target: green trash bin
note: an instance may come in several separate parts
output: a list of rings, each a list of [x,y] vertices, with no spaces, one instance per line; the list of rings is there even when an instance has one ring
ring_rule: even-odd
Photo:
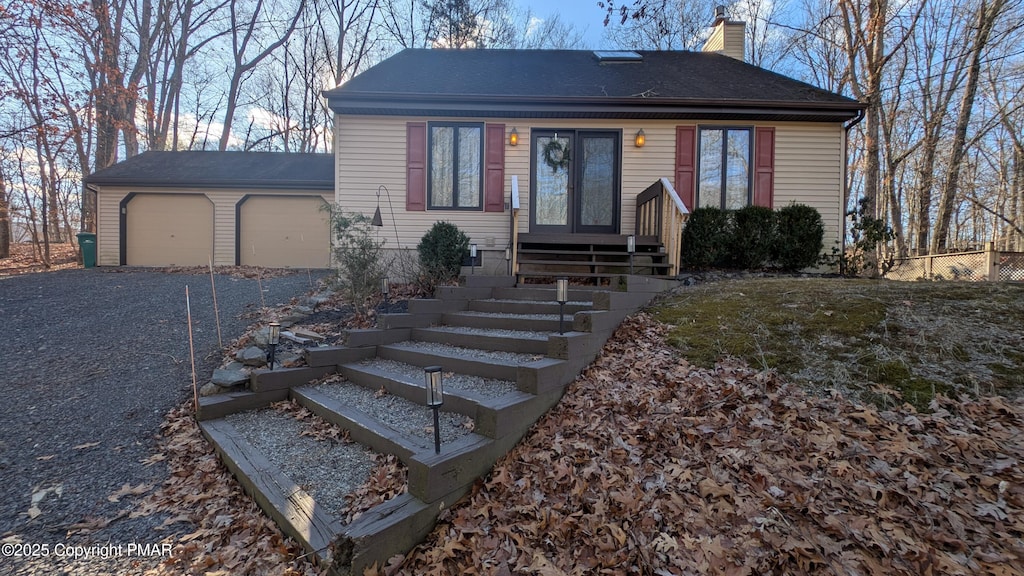
[[[82,255],[83,263],[85,268],[92,268],[96,266],[96,234],[92,233],[79,233],[77,236]]]

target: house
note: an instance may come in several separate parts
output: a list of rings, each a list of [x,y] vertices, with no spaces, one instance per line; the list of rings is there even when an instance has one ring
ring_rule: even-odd
[[[743,62],[744,25],[718,14],[713,34],[702,52],[668,51],[468,50],[406,49],[325,94],[335,115],[336,202],[351,210],[372,214],[381,206],[390,248],[412,249],[434,221],[449,221],[460,227],[479,248],[481,273],[507,274],[506,255],[511,252],[520,273],[529,264],[539,276],[561,274],[569,261],[580,262],[579,275],[601,275],[601,256],[625,249],[628,234],[653,252],[668,253],[669,262],[654,265],[654,272],[676,273],[679,221],[668,217],[703,205],[734,209],[751,203],[775,208],[798,202],[817,208],[826,224],[826,248],[842,238],[847,127],[862,119],[864,104]]]
[[[698,206],[740,207],[749,204],[779,207],[795,202],[814,206],[826,221],[826,249],[842,241],[847,128],[862,119],[864,104],[743,62],[745,26],[718,13],[710,39],[701,52],[669,51],[462,50],[406,49],[324,94],[335,115],[333,155],[232,152],[147,152],[87,177],[86,184],[98,197],[98,264],[151,266],[199,264],[322,267],[330,262],[329,222],[321,207],[330,201],[368,216],[380,210],[385,225],[378,232],[390,250],[414,250],[424,233],[437,221],[450,221],[467,233],[479,251],[475,273],[490,274],[605,276],[623,272],[631,234],[643,270],[664,275],[676,274],[684,214]]]
[[[323,209],[334,200],[334,162],[331,154],[286,154],[255,152],[160,152],[148,151],[88,176],[84,185],[97,194],[97,263],[101,266],[136,266],[207,265],[212,259],[213,265],[252,265],[268,267],[324,268],[330,264],[329,212]]]

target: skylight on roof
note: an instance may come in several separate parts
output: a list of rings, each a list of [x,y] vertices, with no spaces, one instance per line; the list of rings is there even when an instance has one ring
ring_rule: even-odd
[[[631,62],[641,62],[643,58],[642,55],[634,51],[594,51],[595,56],[597,57],[599,62],[604,63]]]

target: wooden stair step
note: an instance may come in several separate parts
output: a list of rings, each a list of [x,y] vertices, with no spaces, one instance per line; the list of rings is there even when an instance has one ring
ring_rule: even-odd
[[[484,351],[442,344],[407,341],[378,347],[378,356],[384,358],[423,367],[434,365],[440,365],[444,371],[461,373],[501,380],[517,380],[519,367],[541,360],[544,356],[504,352]]]
[[[474,300],[469,303],[468,310],[473,311],[514,314],[559,314],[559,303],[552,301],[497,299],[493,298],[484,300]],[[565,304],[564,309],[566,314],[592,309],[592,301],[570,301]],[[550,297],[554,297],[553,290]]]
[[[425,405],[425,401],[418,403],[397,395],[382,394],[345,380],[295,388],[292,392],[295,400],[325,420],[347,430],[352,439],[377,451],[393,454],[406,463],[416,454],[433,450],[432,413]],[[464,425],[468,416],[443,410],[439,421],[441,425],[442,445],[457,440],[470,431]]]
[[[543,332],[507,329],[477,328],[462,326],[439,326],[412,330],[412,339],[419,341],[445,343],[468,348],[532,354],[546,354],[548,349],[548,338],[554,332]]]
[[[450,326],[456,326],[476,328],[501,329],[524,331],[542,331],[551,332],[559,330],[560,319],[558,313],[550,314],[510,314],[474,311],[462,311],[442,314],[442,322]],[[562,322],[572,323],[572,314],[567,312]]]
[[[554,283],[547,285],[538,285],[526,287],[520,286],[513,288],[505,288],[495,289],[492,295],[494,299],[514,301],[532,301],[550,303],[555,302],[555,290]],[[594,292],[601,291],[593,288],[569,286],[567,308],[571,304],[588,304],[592,305]]]

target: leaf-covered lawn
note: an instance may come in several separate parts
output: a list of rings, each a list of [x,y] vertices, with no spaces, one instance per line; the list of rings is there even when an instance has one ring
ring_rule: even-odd
[[[937,395],[929,413],[917,413],[910,404],[888,411],[849,402],[839,395],[814,396],[768,371],[753,370],[740,360],[725,360],[712,367],[695,367],[668,344],[669,328],[643,313],[625,321],[599,358],[570,388],[563,399],[464,501],[448,511],[426,541],[405,558],[395,557],[377,573],[393,574],[819,574],[1024,574],[1024,476],[1020,464],[1024,451],[1024,405],[1001,397],[953,400]]]

